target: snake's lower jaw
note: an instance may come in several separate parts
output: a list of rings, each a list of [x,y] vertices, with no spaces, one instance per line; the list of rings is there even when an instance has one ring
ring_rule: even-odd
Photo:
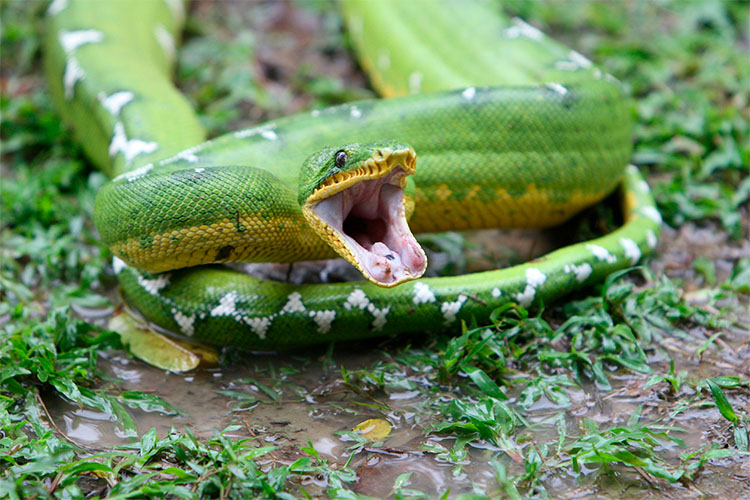
[[[406,220],[403,189],[406,183],[407,172],[402,167],[395,167],[384,177],[362,181],[311,206],[304,207],[303,211],[310,224],[332,247],[336,252],[359,269],[366,278],[375,284],[384,287],[392,287],[404,282],[421,277],[427,266],[426,255],[412,233]]]

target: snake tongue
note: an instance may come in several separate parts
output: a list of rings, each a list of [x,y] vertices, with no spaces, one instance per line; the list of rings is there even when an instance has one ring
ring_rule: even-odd
[[[326,224],[327,228],[332,231],[334,249],[359,269],[367,279],[381,286],[390,287],[409,280],[419,278],[425,271],[427,262],[424,252],[414,237],[406,221],[402,178],[407,174],[402,168],[396,167],[384,177],[362,181],[319,202],[312,210],[316,217]]]

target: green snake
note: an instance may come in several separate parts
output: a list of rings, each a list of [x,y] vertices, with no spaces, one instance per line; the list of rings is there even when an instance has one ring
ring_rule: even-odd
[[[513,300],[526,307],[551,301],[634,264],[656,247],[661,221],[648,188],[636,167],[627,165],[631,150],[631,111],[619,83],[576,52],[562,46],[519,19],[506,19],[493,4],[479,2],[364,0],[341,1],[342,13],[354,46],[375,88],[388,99],[361,101],[287,117],[206,141],[198,120],[169,78],[184,11],[180,0],[88,3],[80,0],[56,0],[49,6],[45,56],[50,91],[90,159],[114,178],[98,193],[94,217],[103,240],[116,255],[113,266],[127,301],[157,326],[204,343],[268,350],[297,348],[314,343],[455,329],[463,319],[485,321],[496,307]],[[405,223],[415,232],[492,227],[546,227],[560,223],[619,188],[624,225],[603,237],[560,249],[524,265],[461,276],[417,279],[425,264]],[[302,285],[258,279],[212,263],[273,260],[279,262],[333,257],[336,252],[350,259],[372,281]]]

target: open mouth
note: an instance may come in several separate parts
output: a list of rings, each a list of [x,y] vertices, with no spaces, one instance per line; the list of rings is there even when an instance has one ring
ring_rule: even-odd
[[[358,168],[326,182],[320,189],[328,189],[335,192],[309,206],[309,210],[318,221],[324,223],[322,228],[318,222],[318,230],[323,229],[335,250],[354,265],[371,281],[381,286],[390,287],[421,276],[425,272],[427,261],[424,252],[413,236],[406,220],[403,190],[406,184],[406,177],[414,172],[416,157],[412,149],[400,151],[378,151]]]

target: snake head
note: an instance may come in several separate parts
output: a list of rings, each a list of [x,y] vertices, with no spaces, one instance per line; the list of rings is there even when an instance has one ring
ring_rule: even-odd
[[[420,277],[426,269],[427,260],[424,252],[412,234],[407,222],[404,192],[408,176],[415,172],[416,154],[411,147],[397,142],[385,141],[366,144],[350,144],[339,147],[327,147],[307,159],[300,173],[299,201],[308,224],[340,255],[359,269],[368,280],[380,286],[389,287]]]

